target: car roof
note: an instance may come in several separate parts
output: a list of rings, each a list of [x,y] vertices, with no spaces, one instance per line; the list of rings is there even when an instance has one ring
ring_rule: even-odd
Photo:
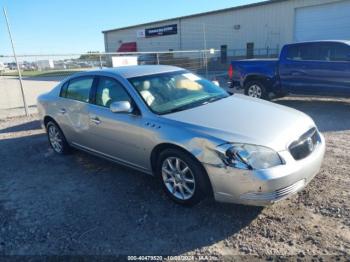
[[[185,69],[173,66],[163,65],[137,65],[135,66],[125,66],[121,67],[104,69],[92,71],[89,71],[81,73],[80,75],[91,74],[100,74],[104,72],[118,75],[125,78],[131,78],[141,76],[156,74],[170,72],[185,70]]]
[[[350,40],[317,40],[313,41],[307,41],[297,42],[289,44],[286,45],[296,45],[300,44],[315,43],[343,43],[349,45],[350,45]]]

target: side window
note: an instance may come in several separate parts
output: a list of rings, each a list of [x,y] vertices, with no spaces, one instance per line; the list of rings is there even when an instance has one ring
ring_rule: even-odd
[[[287,52],[286,58],[290,60],[302,60],[299,46],[295,45],[293,46],[289,46]]]
[[[324,61],[330,61],[332,46],[330,43],[320,43],[318,47],[319,48],[315,47],[318,51],[318,53],[319,59],[317,60]]]
[[[300,55],[302,60],[307,60],[311,61],[320,60],[320,58],[318,54],[317,48],[312,44],[305,44],[300,46]]]
[[[334,43],[333,45],[332,43],[332,48],[330,58],[331,61],[350,61],[350,46],[343,44],[338,43]]]
[[[107,107],[109,107],[112,102],[125,101],[129,101],[131,104],[131,99],[127,92],[121,84],[117,81],[111,78],[105,77],[100,77],[97,88],[96,93],[96,105]]]
[[[306,44],[290,46],[288,49],[287,54],[287,59],[293,60],[306,61],[324,61],[329,60],[329,49],[325,46],[312,44],[310,43],[311,44]]]
[[[71,79],[65,93],[65,97],[71,99],[83,102],[89,102],[90,91],[92,86],[93,81],[93,77],[85,77],[83,78]]]

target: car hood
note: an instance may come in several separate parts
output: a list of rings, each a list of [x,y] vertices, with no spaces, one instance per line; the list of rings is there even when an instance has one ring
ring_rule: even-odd
[[[312,119],[304,113],[291,108],[259,99],[251,98],[247,96],[235,94],[227,98],[223,99],[187,110],[165,115],[162,117],[183,123],[185,128],[189,128],[199,133],[203,133],[207,135],[226,142],[246,143],[265,146],[269,147],[277,151],[282,151],[287,149],[288,145],[299,137],[315,125]]]

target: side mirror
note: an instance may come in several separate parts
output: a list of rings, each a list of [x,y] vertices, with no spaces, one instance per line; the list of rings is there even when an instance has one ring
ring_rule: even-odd
[[[129,101],[119,101],[117,102],[112,102],[110,105],[110,111],[114,113],[130,113],[134,110],[133,109]]]

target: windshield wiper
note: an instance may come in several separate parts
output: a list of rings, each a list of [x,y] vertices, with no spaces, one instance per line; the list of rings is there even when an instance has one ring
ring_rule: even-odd
[[[215,96],[217,97],[212,97],[207,100],[206,102],[211,103],[222,99],[228,97],[226,96]]]
[[[177,107],[164,112],[161,114],[166,114],[173,113],[185,110],[185,109],[189,109],[197,106],[202,105],[209,103],[211,103],[218,100],[225,98],[227,96],[214,96],[216,97],[207,98],[198,100],[192,103]]]
[[[173,113],[185,110],[186,109],[192,108],[196,106],[197,105],[194,105],[198,103],[193,104],[195,103],[192,103],[188,104],[174,108],[161,113],[162,115],[165,114]]]

